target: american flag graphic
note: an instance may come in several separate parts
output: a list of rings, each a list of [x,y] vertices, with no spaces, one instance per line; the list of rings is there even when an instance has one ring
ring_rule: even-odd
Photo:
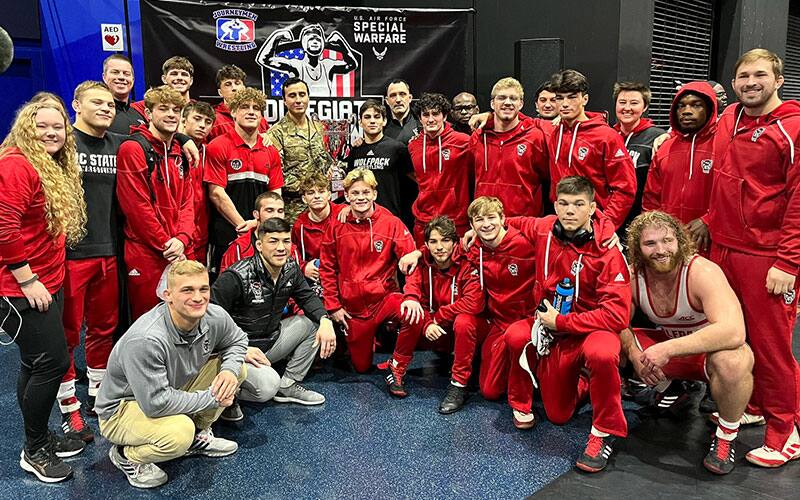
[[[345,74],[338,74],[334,76],[334,85],[332,85],[332,97],[355,97],[355,70]],[[270,69],[271,96],[276,97],[282,97],[282,86],[284,81],[291,76],[287,73],[281,72]],[[298,48],[277,53],[277,56],[289,59],[304,59],[304,49]],[[343,60],[342,53],[333,50],[324,49],[322,53],[322,59]]]

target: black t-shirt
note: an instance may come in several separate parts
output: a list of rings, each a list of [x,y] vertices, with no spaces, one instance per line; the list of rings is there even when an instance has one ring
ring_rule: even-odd
[[[348,171],[358,168],[366,168],[372,171],[378,183],[376,203],[386,208],[396,216],[401,217],[400,186],[400,176],[413,171],[409,154],[406,146],[397,140],[385,136],[380,140],[372,144],[365,143],[352,149],[347,159]]]
[[[87,235],[73,248],[67,248],[66,259],[73,260],[116,255],[117,217],[115,192],[117,151],[120,145],[128,137],[108,131],[102,139],[87,134],[74,128],[78,161],[81,172],[85,200],[87,205]]]

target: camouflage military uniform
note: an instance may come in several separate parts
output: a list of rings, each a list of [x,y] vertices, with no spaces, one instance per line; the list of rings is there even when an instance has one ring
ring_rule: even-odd
[[[301,198],[302,193],[298,192],[300,179],[315,170],[327,175],[332,159],[323,142],[323,125],[319,122],[307,117],[307,125],[299,127],[287,114],[268,130],[268,137],[281,154],[284,178],[284,185],[282,192],[285,203],[285,214],[288,221],[293,224],[297,216],[306,208]]]

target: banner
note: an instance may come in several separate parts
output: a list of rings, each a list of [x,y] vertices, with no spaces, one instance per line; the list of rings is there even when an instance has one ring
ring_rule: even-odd
[[[247,85],[259,87],[270,97],[266,114],[268,121],[275,122],[285,113],[281,97],[281,85],[285,79],[295,75],[308,83],[310,92],[309,112],[324,120],[348,119],[367,97],[383,97],[386,84],[392,78],[407,80],[415,97],[424,92],[439,92],[449,97],[467,89],[468,64],[467,55],[467,28],[472,9],[378,9],[354,7],[316,7],[234,4],[227,2],[194,2],[179,0],[141,0],[141,11],[145,77],[149,86],[161,83],[161,63],[173,55],[186,56],[195,66],[194,84],[191,90],[192,97],[214,103],[219,102],[215,78],[216,70],[224,64],[236,64],[247,73]]]

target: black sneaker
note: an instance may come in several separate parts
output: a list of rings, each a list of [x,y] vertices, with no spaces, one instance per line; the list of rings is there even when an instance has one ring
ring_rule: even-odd
[[[219,419],[228,422],[238,422],[244,420],[244,415],[238,400],[238,398],[236,398],[231,406],[227,407],[220,415]]]
[[[602,470],[606,467],[609,458],[613,451],[612,446],[615,440],[615,436],[599,437],[590,433],[585,450],[580,458],[576,462],[576,466],[580,469],[587,472],[598,472]]]
[[[390,394],[395,397],[404,398],[408,396],[408,393],[405,388],[403,380],[404,374],[399,372],[393,365],[393,361],[390,360],[387,367],[388,372],[385,378]]]
[[[49,432],[48,437],[48,445],[58,458],[66,458],[71,457],[80,453],[85,449],[86,444],[83,440],[66,435],[62,436],[57,435],[53,432]]]
[[[705,468],[713,473],[721,475],[728,474],[733,470],[735,463],[735,440],[726,440],[714,435],[709,451],[703,461]]]
[[[465,402],[467,394],[467,389],[464,387],[460,387],[456,386],[451,383],[448,387],[447,392],[441,403],[438,411],[442,414],[451,414],[461,409]]]
[[[80,409],[66,413],[62,415],[62,429],[65,435],[66,436],[81,440],[87,443],[93,441],[94,437],[92,430],[86,423]]]
[[[73,473],[72,467],[61,460],[54,452],[48,444],[31,453],[25,448],[21,453],[19,463],[22,469],[35,475],[41,481],[47,483],[56,483],[70,478]]]

